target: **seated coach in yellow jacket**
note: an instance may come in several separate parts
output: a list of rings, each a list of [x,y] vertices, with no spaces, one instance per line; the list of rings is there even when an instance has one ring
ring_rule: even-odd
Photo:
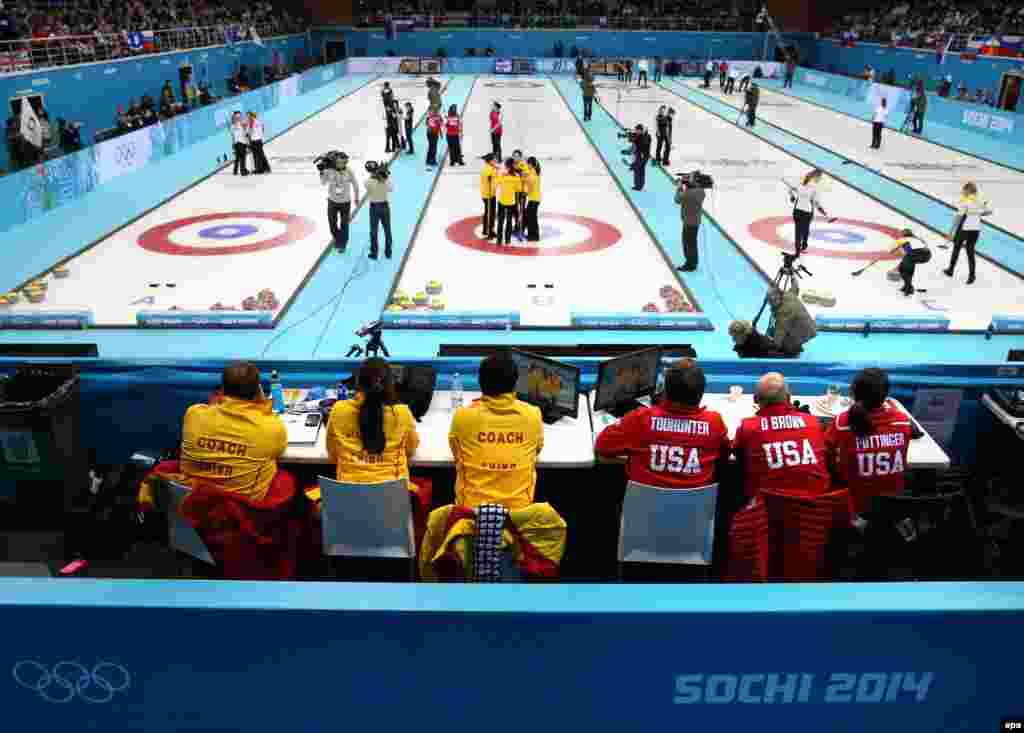
[[[200,481],[254,502],[263,502],[278,471],[277,461],[287,448],[287,430],[281,418],[272,412],[271,403],[263,394],[259,369],[250,362],[229,364],[223,371],[223,400],[214,405],[198,404],[187,409],[184,419],[179,470],[191,481]]]
[[[337,480],[345,483],[368,484],[381,483],[400,479],[409,480],[409,460],[419,445],[419,439],[414,418],[408,406],[399,402],[391,368],[383,358],[369,358],[361,365],[357,372],[355,398],[335,403],[330,415],[326,442],[328,454],[337,467]]]
[[[518,376],[517,366],[508,354],[490,356],[481,363],[479,379],[483,397],[472,404],[458,409],[453,418],[449,438],[456,465],[455,504],[472,507],[485,503],[500,504],[511,510],[521,509],[533,503],[536,480],[536,467],[538,456],[543,446],[543,424],[539,408],[518,400],[514,394]]]

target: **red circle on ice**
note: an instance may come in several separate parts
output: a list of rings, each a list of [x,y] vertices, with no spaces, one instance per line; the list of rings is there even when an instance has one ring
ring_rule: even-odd
[[[509,245],[500,245],[496,242],[480,238],[476,230],[480,226],[482,217],[478,216],[470,217],[459,220],[449,226],[446,231],[447,238],[454,243],[475,251],[502,255],[538,257],[573,255],[599,251],[611,247],[621,239],[622,235],[617,228],[605,222],[587,217],[557,213],[544,213],[539,218],[544,221],[557,220],[573,223],[589,230],[591,234],[584,240],[568,244],[546,247],[530,242],[514,242]]]
[[[762,218],[753,222],[748,227],[749,234],[759,240],[776,247],[792,252],[794,248],[794,242],[779,235],[779,230],[782,226],[793,224],[792,216]],[[890,248],[874,251],[857,251],[846,249],[834,249],[811,244],[807,250],[806,254],[854,260],[896,260],[903,256],[899,253],[892,253]],[[866,229],[888,236],[894,241],[902,237],[902,231],[896,228],[860,220],[839,218],[832,222],[827,222],[828,226],[833,227],[844,225],[857,228],[849,230],[849,234],[856,234],[858,229]],[[812,233],[811,242],[815,241]]]
[[[307,218],[281,212],[233,212],[209,214],[175,220],[149,229],[142,233],[137,240],[139,245],[146,250],[163,254],[193,256],[212,256],[241,254],[262,251],[289,244],[301,240],[315,231],[315,224]],[[189,226],[214,221],[232,220],[233,219],[266,219],[283,223],[286,227],[284,232],[264,240],[237,244],[206,246],[197,246],[182,244],[171,241],[170,236],[174,231]]]

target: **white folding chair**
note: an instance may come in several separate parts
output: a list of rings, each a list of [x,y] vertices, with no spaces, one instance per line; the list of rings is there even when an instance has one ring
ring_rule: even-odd
[[[168,539],[170,547],[175,550],[209,565],[215,566],[216,562],[198,533],[188,520],[180,512],[181,505],[191,490],[188,486],[165,479],[156,482],[155,499],[156,508],[165,514],[168,527]]]
[[[690,490],[663,489],[630,481],[626,488],[621,519],[618,553],[620,572],[622,563],[648,563],[705,566],[711,566],[714,540],[714,527],[718,485],[714,484]]]
[[[343,483],[321,476],[319,482],[321,493],[321,514],[323,549],[325,555],[335,557],[352,557],[408,560],[415,572],[415,544],[412,513],[407,482],[403,479],[377,484],[357,484]]]

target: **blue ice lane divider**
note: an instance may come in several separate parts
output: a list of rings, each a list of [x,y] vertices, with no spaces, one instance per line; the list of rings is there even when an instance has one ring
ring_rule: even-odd
[[[477,330],[505,330],[519,326],[519,314],[514,312],[497,312],[454,311],[433,313],[421,312],[385,312],[382,317],[385,329],[454,329]]]
[[[1012,334],[1019,334],[1024,333],[1024,316],[1003,314],[995,314],[992,318],[990,329],[993,333]]]
[[[148,328],[268,328],[273,326],[273,313],[269,311],[217,311],[159,310],[144,310],[137,313],[136,321],[138,326]]]
[[[571,326],[577,328],[588,328],[614,330],[663,330],[686,331],[714,331],[711,320],[705,315],[697,313],[678,314],[636,313],[618,313],[574,312],[571,316]]]
[[[826,315],[820,314],[815,318],[819,329],[831,331],[862,332],[866,331],[907,332],[945,332],[949,330],[950,320],[942,315],[892,315],[888,314],[870,315]]]
[[[0,329],[84,329],[94,325],[94,316],[92,311],[87,309],[72,310],[32,312],[0,311]]]

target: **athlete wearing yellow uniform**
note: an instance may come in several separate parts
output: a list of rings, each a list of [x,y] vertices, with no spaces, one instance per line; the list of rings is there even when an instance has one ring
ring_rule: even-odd
[[[493,154],[483,155],[484,165],[480,174],[480,192],[484,205],[484,213],[482,221],[482,236],[489,240],[497,237],[495,230],[496,222],[496,180],[498,173],[498,164]]]
[[[457,504],[472,507],[485,503],[498,503],[511,510],[522,509],[533,503],[536,480],[536,463],[544,441],[543,426],[540,409],[517,399],[513,393],[519,375],[515,362],[507,355],[496,355],[484,360],[480,368],[480,385],[484,395],[480,400],[456,411],[450,428],[449,441],[456,465],[455,495]]]
[[[527,197],[525,215],[526,241],[537,242],[540,238],[539,220],[538,215],[541,198],[541,188],[540,165],[536,158],[531,156],[527,160],[526,183],[526,191]]]
[[[498,206],[498,225],[497,240],[499,244],[510,244],[514,226],[513,221],[516,217],[518,196],[523,192],[523,181],[517,170],[513,159],[508,159],[504,173],[496,178]]]

